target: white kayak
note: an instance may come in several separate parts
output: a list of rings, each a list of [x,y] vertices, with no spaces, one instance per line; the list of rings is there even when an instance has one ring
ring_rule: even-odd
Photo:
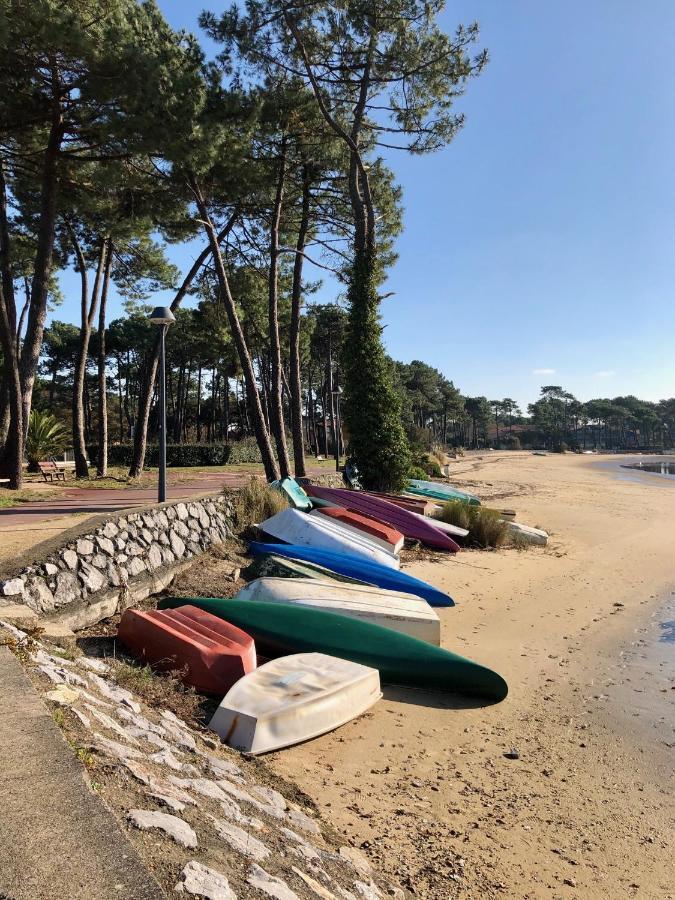
[[[413,512],[412,514],[418,518],[431,524],[440,530],[454,537],[464,537],[468,536],[469,532],[468,530],[445,522],[432,516],[430,517]]]
[[[306,578],[291,578],[261,577],[247,584],[239,593],[236,599],[291,604],[312,607],[369,622],[425,641],[440,646],[440,621],[438,616],[425,600],[413,595],[365,585],[324,581]]]
[[[382,697],[378,670],[357,663],[320,653],[302,653],[278,658],[261,666],[240,679],[223,698],[209,725],[230,747],[253,754],[268,752],[299,743],[328,732],[362,714]]]
[[[372,563],[377,563],[397,570],[401,566],[398,557],[385,549],[366,536],[352,533],[328,517],[313,517],[294,509],[287,508],[261,523],[259,527],[268,534],[290,544],[310,547],[316,549],[327,550],[357,557]]]
[[[330,519],[346,531],[357,536],[364,536],[390,553],[397,554],[404,548],[404,536],[393,527],[371,519],[368,524],[372,523],[376,530],[379,525],[380,534],[372,533],[345,520],[331,517]],[[314,517],[320,516],[325,517],[325,513],[320,508],[312,510],[309,514]],[[359,514],[352,514],[357,517],[357,521],[361,518],[369,519],[369,517],[363,517]],[[389,538],[394,533],[398,535],[395,541]],[[350,515],[349,510],[341,509],[343,514]]]
[[[529,543],[543,546],[547,545],[549,534],[543,530],[512,521],[504,520],[507,527],[507,531],[510,536],[515,536]]]

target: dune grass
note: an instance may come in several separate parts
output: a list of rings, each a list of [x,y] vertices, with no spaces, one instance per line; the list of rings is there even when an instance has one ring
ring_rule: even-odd
[[[284,494],[269,485],[261,479],[251,478],[248,484],[233,495],[234,511],[235,520],[238,530],[243,530],[254,524],[260,523],[288,507],[288,502]]]
[[[498,548],[505,542],[507,535],[507,524],[500,519],[498,511],[468,504],[462,501],[447,501],[443,506],[437,517],[446,523],[467,529],[469,533],[468,540],[469,544],[485,549]]]

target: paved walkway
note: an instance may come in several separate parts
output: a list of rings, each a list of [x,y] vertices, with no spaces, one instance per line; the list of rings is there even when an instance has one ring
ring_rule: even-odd
[[[20,663],[6,647],[0,647],[0,797],[0,897],[14,900],[160,900],[166,896],[144,865],[113,815],[86,782],[81,764],[66,743],[45,706],[33,688]]]
[[[18,525],[38,522],[76,513],[105,513],[133,507],[149,505],[157,501],[157,488],[143,489],[130,488],[121,490],[72,487],[65,488],[58,498],[42,501],[37,501],[5,509],[0,509],[0,531],[10,530]],[[194,480],[167,487],[167,500],[175,500],[222,490],[225,487],[240,487],[248,482],[251,476],[249,473],[198,473]]]

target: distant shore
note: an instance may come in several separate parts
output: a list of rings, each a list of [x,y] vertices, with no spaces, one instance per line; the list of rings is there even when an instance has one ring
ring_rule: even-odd
[[[308,744],[268,757],[270,765],[305,789],[340,833],[369,854],[377,865],[421,898],[498,897],[666,898],[671,895],[672,783],[673,666],[659,642],[658,623],[675,587],[675,493],[655,478],[620,478],[618,466],[597,466],[598,457],[489,452],[454,461],[451,481],[517,510],[517,520],[552,532],[548,548],[465,553],[416,563],[407,570],[449,590],[458,602],[454,609],[442,610],[443,645],[497,669],[509,681],[510,695],[503,704],[481,709],[447,696],[385,688],[385,699],[367,716]],[[503,756],[515,747],[518,760]]]

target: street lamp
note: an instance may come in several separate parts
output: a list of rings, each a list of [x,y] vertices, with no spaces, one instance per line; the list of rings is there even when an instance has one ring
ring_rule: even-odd
[[[335,456],[336,472],[340,473],[340,467],[339,463],[340,455],[340,397],[343,392],[341,387],[338,386],[332,390],[332,395],[334,400],[335,418],[334,424],[335,440]]]
[[[158,502],[163,503],[166,499],[166,387],[165,364],[165,338],[168,327],[175,322],[175,317],[169,307],[155,307],[148,320],[155,325],[160,326],[160,362],[159,385],[159,468],[158,491]]]

